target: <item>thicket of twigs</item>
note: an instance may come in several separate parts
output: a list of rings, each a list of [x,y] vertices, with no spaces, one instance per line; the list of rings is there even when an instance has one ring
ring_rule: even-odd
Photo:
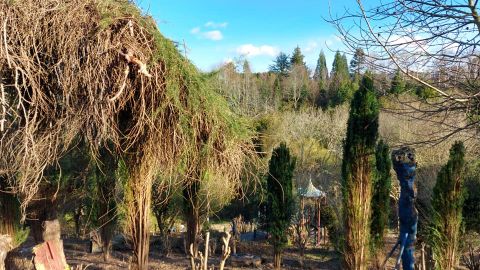
[[[0,6],[0,122],[0,175],[8,176],[12,191],[20,195],[23,210],[34,197],[43,178],[43,172],[65,154],[76,139],[84,140],[95,157],[100,148],[105,147],[120,156],[125,162],[128,172],[126,199],[129,210],[130,232],[134,242],[147,238],[152,182],[160,173],[167,175],[180,172],[189,176],[188,171],[201,169],[201,178],[228,182],[232,193],[240,188],[240,175],[244,163],[252,150],[248,125],[233,115],[224,101],[215,92],[194,66],[179,53],[173,42],[163,37],[150,17],[144,17],[133,4],[125,0],[70,0],[66,1],[44,0],[26,0],[22,1],[1,1]],[[148,240],[146,249],[137,256],[148,256]],[[193,179],[178,178],[185,183]]]

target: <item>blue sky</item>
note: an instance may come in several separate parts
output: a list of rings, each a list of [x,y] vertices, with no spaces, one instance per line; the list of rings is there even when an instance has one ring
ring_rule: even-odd
[[[334,15],[342,13],[346,6],[355,7],[355,1],[303,0],[290,1],[282,0],[201,0],[140,0],[139,4],[145,12],[153,16],[156,20],[162,33],[167,37],[176,41],[185,42],[187,48],[187,56],[196,66],[205,71],[209,71],[228,61],[235,61],[245,56],[250,62],[252,70],[256,72],[266,71],[279,51],[290,54],[297,45],[301,48],[308,66],[314,68],[321,49],[326,53],[329,70],[333,59],[334,51],[343,48],[341,41],[337,38],[335,28],[322,18],[329,18],[329,8]]]

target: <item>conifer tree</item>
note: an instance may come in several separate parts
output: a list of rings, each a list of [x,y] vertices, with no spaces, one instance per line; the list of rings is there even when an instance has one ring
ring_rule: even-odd
[[[322,108],[326,108],[328,105],[328,95],[327,91],[328,83],[328,70],[326,62],[326,58],[324,53],[322,49],[319,55],[319,57],[317,61],[317,65],[314,73],[314,77],[313,77],[318,87],[318,94],[316,98],[316,104]]]
[[[326,58],[324,53],[322,49],[319,55],[319,56],[314,74],[314,79],[318,81],[319,83],[320,88],[326,87],[325,86],[325,84],[328,79],[328,70],[326,62]]]
[[[397,70],[392,80],[390,90],[389,88],[389,93],[397,95],[405,91],[405,83],[402,75],[400,71],[401,70]]]
[[[279,74],[283,76],[287,76],[291,66],[291,63],[288,55],[282,52],[279,53],[279,54],[274,61],[274,62],[269,68],[270,71]]]
[[[356,92],[352,101],[347,126],[347,133],[344,145],[342,168],[342,179],[343,207],[345,230],[344,255],[344,265],[345,269],[363,270],[367,268],[370,232],[371,208],[372,191],[375,174],[375,151],[378,134],[378,123],[379,107],[373,87],[373,81],[370,74],[366,74],[363,78],[358,91]]]
[[[283,249],[287,243],[287,230],[290,225],[290,221],[293,214],[293,196],[292,192],[293,186],[292,179],[295,166],[295,158],[290,155],[290,152],[285,143],[281,143],[279,147],[275,148],[269,163],[269,174],[267,180],[267,207],[266,216],[267,230],[271,236],[270,241],[273,246],[274,252],[274,265],[275,269],[279,269],[281,264],[281,256]]]
[[[350,71],[354,79],[357,78],[359,79],[361,75],[365,68],[365,53],[362,48],[357,48],[350,62]]]
[[[306,66],[305,62],[304,61],[304,56],[301,51],[301,49],[297,46],[294,50],[292,55],[290,59],[290,64],[291,66],[298,65]]]
[[[335,106],[343,103],[351,99],[353,95],[353,88],[350,79],[348,68],[348,63],[345,54],[342,55],[338,50],[335,55],[331,73],[331,82],[329,86],[329,92],[328,94],[331,100],[330,102],[332,106]]]
[[[390,208],[391,173],[390,175],[391,167],[390,148],[383,140],[380,140],[375,151],[376,167],[376,174],[373,194],[371,206],[372,208],[372,220],[371,224],[372,250],[374,251],[383,249],[384,245],[384,232],[388,224]]]
[[[465,149],[462,142],[457,142],[450,148],[450,156],[446,165],[442,168],[438,174],[436,183],[433,190],[432,204],[433,208],[432,227],[432,232],[429,240],[436,258],[439,269],[450,270],[457,266],[459,257],[459,243],[462,224],[462,211],[465,197],[464,186]]]

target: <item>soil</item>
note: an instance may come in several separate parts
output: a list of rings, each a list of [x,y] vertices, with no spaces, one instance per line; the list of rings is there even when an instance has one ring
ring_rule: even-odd
[[[103,270],[128,269],[128,265],[131,258],[131,252],[127,247],[123,250],[116,249],[112,251],[110,260],[105,263],[102,253],[90,253],[90,241],[73,238],[63,238],[64,248],[67,261],[72,270]],[[309,247],[305,253],[305,268],[300,267],[300,254],[296,248],[286,248],[283,257],[283,269],[320,269],[331,270],[340,269],[340,256],[329,246]],[[168,256],[163,255],[159,247],[159,238],[155,236],[152,237],[151,242],[149,262],[149,269],[154,270],[182,270],[189,269],[189,259],[182,251],[180,244],[183,245],[182,235],[178,234],[172,238],[172,250]],[[237,254],[245,254],[259,256],[262,260],[262,265],[258,267],[232,267],[227,259],[225,269],[242,269],[246,270],[255,269],[273,269],[273,255],[272,248],[265,239],[258,241],[246,241],[237,243]],[[15,270],[30,270],[24,265],[28,265],[31,260],[31,249],[34,240],[30,239],[11,254],[9,259],[12,264],[8,269]],[[218,269],[220,253],[221,247],[217,246],[217,253],[209,258],[209,265],[214,266],[214,269]],[[14,263],[17,267],[12,266]]]

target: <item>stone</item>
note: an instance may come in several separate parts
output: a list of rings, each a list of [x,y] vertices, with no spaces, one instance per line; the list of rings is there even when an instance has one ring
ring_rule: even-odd
[[[230,264],[231,266],[236,267],[249,267],[253,266],[254,267],[258,267],[261,265],[262,261],[260,257],[252,255],[233,255],[229,258]]]

